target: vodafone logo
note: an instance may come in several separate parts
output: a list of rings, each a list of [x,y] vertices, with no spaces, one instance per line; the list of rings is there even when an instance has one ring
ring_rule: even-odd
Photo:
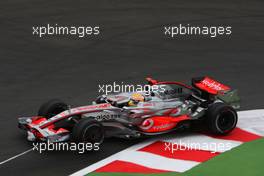
[[[144,120],[142,124],[140,126],[141,129],[146,130],[150,129],[154,124],[154,121],[151,119],[148,119]]]

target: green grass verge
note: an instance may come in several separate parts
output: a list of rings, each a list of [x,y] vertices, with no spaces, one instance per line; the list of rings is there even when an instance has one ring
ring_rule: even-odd
[[[91,173],[87,175],[92,176],[238,176],[236,175],[243,176],[263,176],[264,172],[264,138],[256,140],[242,145],[232,150],[218,156],[206,162],[201,164],[186,172],[181,174],[172,172],[168,173],[158,174],[138,174],[116,173]]]

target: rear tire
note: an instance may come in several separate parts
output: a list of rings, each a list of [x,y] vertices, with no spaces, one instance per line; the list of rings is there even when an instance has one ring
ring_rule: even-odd
[[[53,99],[49,101],[40,106],[38,113],[38,116],[42,116],[48,119],[68,109],[68,105],[62,101],[57,99]]]
[[[101,123],[93,119],[88,117],[79,121],[73,128],[72,133],[72,137],[71,135],[72,140],[78,143],[82,142],[85,143],[91,143],[93,144],[97,143],[101,144],[103,142],[104,138],[104,131],[103,127]]]
[[[208,129],[209,129],[211,133],[219,135],[225,135],[231,132],[236,126],[238,118],[237,117],[237,112],[230,106],[223,103],[216,103],[212,105],[211,105],[208,110],[207,113],[207,117],[206,117]]]

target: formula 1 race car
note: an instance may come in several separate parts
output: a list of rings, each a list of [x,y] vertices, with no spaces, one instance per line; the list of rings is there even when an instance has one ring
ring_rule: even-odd
[[[177,82],[172,82],[158,81],[151,78],[147,78],[148,83],[145,90],[141,92],[126,92],[117,94],[105,95],[99,96],[91,105],[72,108],[62,101],[54,99],[43,104],[40,108],[37,116],[29,117],[22,117],[18,119],[19,128],[26,130],[27,134],[27,139],[31,141],[37,141],[35,140],[54,142],[70,141],[90,143],[102,143],[105,137],[135,138],[166,133],[176,130],[190,128],[192,123],[198,121],[205,125],[211,133],[219,135],[226,135],[234,129],[237,123],[237,115],[236,111],[240,106],[240,100],[238,96],[237,91],[216,81],[209,77],[192,78],[192,86]]]

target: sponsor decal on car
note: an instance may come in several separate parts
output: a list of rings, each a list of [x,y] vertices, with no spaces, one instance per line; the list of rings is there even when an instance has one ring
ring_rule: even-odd
[[[202,81],[202,82],[204,85],[209,87],[210,88],[220,91],[221,90],[225,90],[225,87],[221,84],[213,80],[211,80],[207,78]]]

